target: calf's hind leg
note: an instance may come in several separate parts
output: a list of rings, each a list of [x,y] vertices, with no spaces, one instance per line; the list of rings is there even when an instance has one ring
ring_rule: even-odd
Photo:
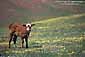
[[[9,49],[11,45],[10,45],[13,37],[13,33],[10,33],[10,37],[9,44]]]
[[[22,38],[22,49],[24,46],[24,38]]]
[[[16,46],[17,35],[15,33],[13,38],[14,44],[15,48]]]

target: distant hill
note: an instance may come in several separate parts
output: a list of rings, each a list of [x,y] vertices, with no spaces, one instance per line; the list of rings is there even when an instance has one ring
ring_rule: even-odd
[[[20,23],[29,22],[33,22],[34,21],[46,19],[55,17],[64,16],[76,14],[85,13],[85,9],[84,4],[76,5],[65,5],[61,3],[55,3],[56,0],[43,0],[45,1],[41,0],[0,0],[0,27],[5,26],[10,23],[15,22],[22,22]]]

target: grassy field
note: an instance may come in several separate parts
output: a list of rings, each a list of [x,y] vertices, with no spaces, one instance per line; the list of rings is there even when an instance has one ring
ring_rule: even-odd
[[[53,18],[41,20],[42,21],[38,21],[32,22],[36,24],[32,29],[31,36],[30,34],[29,41],[29,48],[25,49],[27,48],[20,48],[21,44],[21,42],[19,38],[18,37],[17,44],[17,48],[14,48],[12,44],[12,48],[9,49],[8,46],[8,41],[5,37],[4,40],[2,40],[3,38],[0,38],[0,56],[11,57],[84,57],[85,51],[84,47],[85,43],[84,36],[85,29],[84,31],[85,27],[84,28],[85,24],[85,14],[78,14],[76,15],[66,16]],[[3,30],[3,28],[1,29],[0,30],[1,31],[5,34],[2,34],[1,32],[0,37],[2,37],[4,35],[4,36],[8,36],[7,29],[4,28]]]

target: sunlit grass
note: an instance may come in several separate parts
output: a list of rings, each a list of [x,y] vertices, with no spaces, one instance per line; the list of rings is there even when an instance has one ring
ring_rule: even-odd
[[[80,17],[85,16],[85,14],[76,14],[78,15],[67,16],[55,18],[47,19],[49,20],[45,19],[47,20],[33,22],[33,23],[37,24],[38,23],[43,23],[54,22],[54,21],[58,22],[62,20],[62,22],[67,19],[76,19]]]
[[[79,45],[81,45],[81,44],[79,44],[81,41],[80,39],[81,39],[81,37],[80,38],[77,38],[75,37],[73,38],[71,37],[71,38],[56,38],[56,39],[47,39],[45,38],[45,39],[42,39],[41,38],[38,40],[38,39],[36,39],[34,40],[34,39],[32,39],[30,40],[29,47],[28,49],[22,48],[19,49],[19,47],[15,48],[8,49],[7,51],[5,51],[6,53],[16,53],[17,54],[27,53],[28,52],[30,53],[31,52],[32,53],[32,52],[57,52],[57,53],[62,53],[63,54],[62,52],[65,52],[66,51],[66,53],[70,55],[70,54],[73,54],[76,53],[76,51],[78,51],[78,50],[74,50],[74,49],[81,48],[81,47],[79,47]],[[39,47],[39,46],[37,46],[37,44],[40,44],[41,46]],[[36,44],[36,47],[32,45]],[[75,43],[76,42],[76,40],[79,40],[77,41],[78,43]],[[9,45],[7,43],[4,43],[4,44]],[[67,46],[66,43],[70,45]],[[31,44],[32,42],[33,44]],[[78,45],[78,47],[76,47]],[[68,48],[68,46],[70,47]],[[68,50],[67,52],[66,50]],[[76,45],[74,46],[74,45]],[[73,47],[71,48],[71,47]],[[70,50],[70,49],[72,49]],[[13,50],[11,51],[11,50]],[[34,43],[33,42],[34,42]],[[2,44],[3,44],[3,43]],[[73,46],[72,45],[73,45]],[[32,47],[33,46],[33,47]],[[74,47],[75,47],[75,48]],[[70,49],[69,49],[70,48]]]
[[[62,38],[62,39],[58,38],[57,39],[40,39],[38,40],[37,38],[36,40],[33,39],[33,40],[32,39],[30,40],[29,47],[28,49],[25,49],[25,48],[18,48],[18,47],[17,48],[11,48],[11,49],[8,49],[6,51],[4,51],[6,54],[16,54],[16,56],[22,56],[22,55],[26,55],[28,53],[28,55],[32,56],[31,54],[35,54],[35,53],[42,53],[42,54],[45,54],[48,53],[49,54],[52,53],[51,56],[54,56],[52,55],[54,52],[55,56],[65,56],[65,53],[66,55],[71,56],[74,54],[76,56],[75,54],[81,49],[81,47],[79,47],[81,44],[79,44],[80,43],[80,38],[76,38],[76,37],[75,38]],[[36,47],[34,46],[33,45],[38,43],[38,44],[40,44],[41,46],[40,47],[37,44]],[[77,39],[78,40],[78,43],[75,43]],[[39,54],[36,55],[43,56]],[[66,45],[66,42],[68,45]],[[71,42],[70,44],[69,42]],[[32,45],[31,43],[33,43]],[[42,45],[41,43],[43,43]],[[77,46],[78,45],[78,47]],[[57,53],[55,54],[55,53]],[[34,43],[33,43],[34,42]],[[36,42],[37,42],[37,43]],[[6,44],[7,45],[7,44]],[[57,55],[56,55],[57,54]],[[10,55],[9,56],[10,56]]]

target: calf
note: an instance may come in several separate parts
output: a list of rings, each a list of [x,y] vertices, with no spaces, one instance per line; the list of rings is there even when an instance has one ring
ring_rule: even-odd
[[[22,47],[24,47],[24,38],[26,43],[26,48],[28,48],[28,38],[31,31],[32,26],[36,25],[34,24],[28,24],[30,23],[26,24],[22,24],[24,25],[17,23],[13,23],[9,25],[10,34],[9,47],[10,49],[11,44],[10,46],[12,39],[13,39],[15,46],[16,44],[17,37],[20,37],[22,41]]]

